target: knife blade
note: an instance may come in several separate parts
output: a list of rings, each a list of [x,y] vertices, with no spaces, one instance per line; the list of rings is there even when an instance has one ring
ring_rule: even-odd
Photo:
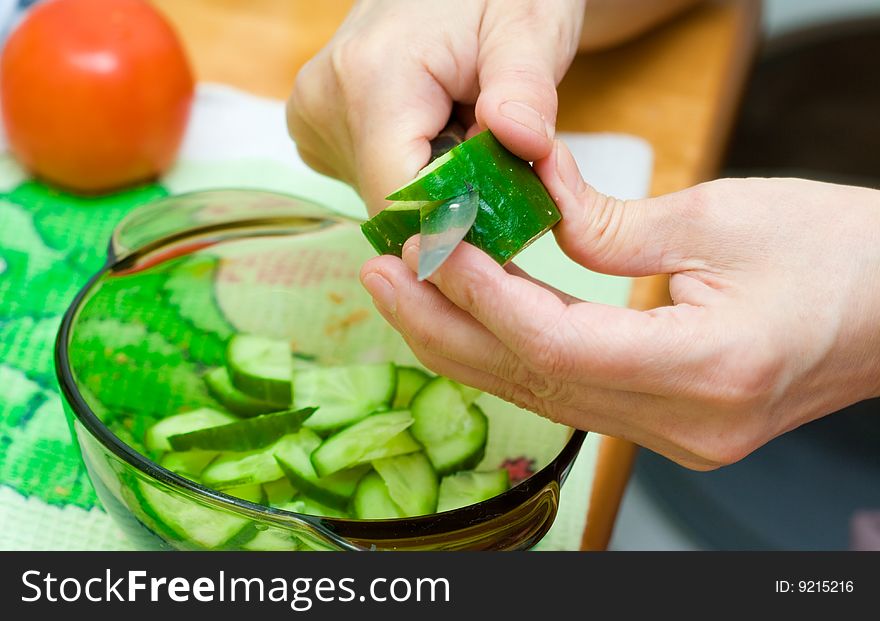
[[[452,253],[474,224],[479,206],[479,193],[467,182],[467,192],[439,203],[423,206],[420,213],[420,229],[421,241],[418,268],[418,280],[422,281],[430,277]]]

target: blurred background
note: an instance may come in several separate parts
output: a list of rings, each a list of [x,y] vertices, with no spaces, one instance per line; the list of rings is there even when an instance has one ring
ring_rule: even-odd
[[[690,472],[650,452],[642,449],[621,507],[610,548],[619,550],[770,549],[779,550],[880,549],[880,400],[864,402],[778,438],[738,464],[710,473]],[[793,176],[880,188],[880,0],[765,0],[763,19],[764,39],[743,99],[721,176]]]

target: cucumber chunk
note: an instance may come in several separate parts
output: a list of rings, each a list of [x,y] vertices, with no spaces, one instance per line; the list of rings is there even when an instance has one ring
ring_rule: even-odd
[[[360,482],[353,498],[353,508],[354,516],[359,519],[389,519],[406,517],[403,510],[395,504],[390,495],[388,487],[382,477],[376,472],[369,472]]]
[[[253,335],[237,334],[230,339],[227,348],[227,365],[230,378],[234,387],[248,395],[261,401],[282,404],[280,409],[289,407],[292,401],[291,388],[291,375],[294,366],[292,352],[286,342]]]
[[[168,451],[172,450],[168,440],[170,436],[226,424],[236,420],[233,416],[210,408],[202,408],[192,411],[167,417],[159,421],[148,429],[145,435],[144,443],[146,448],[151,451]]]
[[[324,505],[309,498],[305,497],[297,497],[292,501],[278,507],[280,509],[296,513],[325,517],[338,518],[349,518],[350,514],[345,511]]]
[[[241,416],[248,417],[279,411],[289,408],[289,404],[280,404],[263,401],[254,398],[236,388],[232,383],[228,371],[225,367],[218,367],[205,374],[204,380],[209,391],[223,406],[232,412]]]
[[[316,408],[305,408],[300,410],[293,410],[261,415],[253,418],[170,436],[167,441],[174,450],[183,451],[194,449],[224,451],[249,451],[273,444],[283,436],[298,431],[306,419],[314,412]]]
[[[323,477],[318,475],[310,460],[310,446],[305,446],[299,451],[288,450],[284,455],[276,454],[275,458],[281,470],[293,486],[301,492],[302,497],[311,499],[319,503],[341,510],[345,509],[354,493],[359,481],[370,468],[365,465],[358,467],[345,469]]]
[[[357,463],[366,463],[378,459],[388,458],[400,455],[421,451],[422,447],[408,431],[403,431],[392,438],[384,445],[364,455]]]
[[[293,487],[289,480],[285,477],[262,484],[269,505],[274,506],[291,501],[298,493],[297,489]]]
[[[295,551],[301,549],[302,545],[300,539],[292,532],[280,528],[270,527],[264,530],[258,530],[257,534],[249,541],[243,545],[243,549],[251,551]]]
[[[403,201],[410,205],[415,201],[429,202],[443,200],[464,194],[473,188],[480,194],[480,204],[475,221],[464,240],[483,250],[499,264],[504,264],[557,223],[561,217],[556,205],[529,164],[511,153],[488,131],[484,131],[456,146],[423,170],[416,179],[386,197],[392,201]],[[379,253],[400,255],[403,243],[420,230],[420,224],[405,207],[388,215],[384,215],[393,205],[362,224],[362,232]]]
[[[391,409],[408,409],[414,396],[431,378],[429,374],[422,370],[414,367],[402,366],[396,367],[397,382],[395,395],[392,404]]]
[[[389,495],[396,505],[400,507],[406,517],[410,517],[430,514],[436,510],[438,498],[438,478],[430,462],[422,452],[373,461],[373,466],[387,486]]]
[[[503,493],[509,489],[509,475],[507,469],[501,469],[490,471],[463,471],[443,477],[440,483],[437,510],[439,512],[447,511],[478,503]]]
[[[159,461],[159,465],[168,470],[192,480],[199,481],[202,471],[220,454],[216,451],[187,451],[185,452],[174,452],[166,453]]]
[[[149,506],[151,510],[162,522],[182,539],[203,548],[215,548],[220,547],[234,539],[239,543],[251,538],[256,532],[250,519],[201,505],[185,497],[176,495],[155,485],[139,481],[140,496]],[[248,486],[242,488],[230,489],[225,492],[253,502],[261,502],[263,497],[261,486]]]
[[[413,417],[409,411],[401,410],[374,414],[326,439],[319,448],[312,453],[311,460],[319,476],[326,476],[359,463],[368,455],[387,444],[390,440],[413,424]]]
[[[379,410],[388,409],[394,394],[397,375],[392,363],[381,363],[319,368],[315,367],[298,370],[293,374],[294,407],[298,408],[317,407],[317,411],[304,425],[317,431],[328,431],[354,423]]]
[[[275,454],[285,455],[299,453],[302,442],[308,442],[311,438],[302,436],[304,429],[297,433],[284,436],[277,443],[258,450],[243,452],[223,452],[202,472],[202,480],[205,485],[223,490],[243,485],[267,483],[285,477],[275,459]]]
[[[473,404],[479,396],[483,394],[479,389],[462,384],[458,383],[457,385],[462,395],[464,402],[468,405]]]
[[[414,422],[410,431],[425,448],[425,452],[436,470],[441,476],[457,470],[474,468],[483,459],[488,433],[488,420],[478,406],[466,403],[458,384],[444,377],[439,377],[430,381],[413,399],[412,412]]]

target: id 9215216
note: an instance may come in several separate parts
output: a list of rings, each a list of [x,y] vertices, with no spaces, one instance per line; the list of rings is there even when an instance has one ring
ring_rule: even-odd
[[[804,579],[792,580],[780,579],[775,581],[775,593],[853,593],[855,589],[855,584],[853,580],[841,579]]]

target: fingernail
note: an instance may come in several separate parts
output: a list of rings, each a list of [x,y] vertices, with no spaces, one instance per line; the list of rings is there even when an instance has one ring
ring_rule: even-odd
[[[585,188],[585,183],[579,170],[576,162],[573,156],[569,150],[561,141],[557,140],[555,147],[556,173],[565,187],[575,194],[579,194],[583,192]]]
[[[407,243],[404,247],[402,253],[402,257],[405,263],[409,266],[417,265],[418,261],[419,247],[418,241],[413,241]]]
[[[379,305],[388,312],[394,314],[396,311],[396,298],[394,288],[388,280],[382,276],[376,273],[370,273],[365,276],[363,280],[363,285]]]
[[[554,133],[554,128],[539,112],[529,105],[522,102],[510,100],[502,103],[499,107],[500,114],[544,137],[551,138]]]

